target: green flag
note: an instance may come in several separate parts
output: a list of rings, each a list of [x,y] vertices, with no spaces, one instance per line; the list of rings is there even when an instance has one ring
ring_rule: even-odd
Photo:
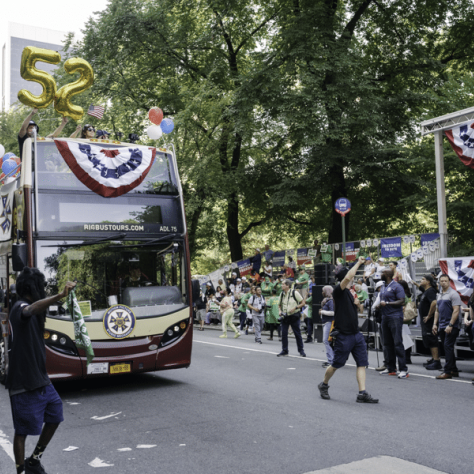
[[[87,328],[84,321],[74,290],[71,290],[67,302],[69,311],[72,316],[74,324],[75,338],[75,343],[78,348],[85,350],[87,358],[87,366],[94,359],[94,354],[91,341],[88,334]]]

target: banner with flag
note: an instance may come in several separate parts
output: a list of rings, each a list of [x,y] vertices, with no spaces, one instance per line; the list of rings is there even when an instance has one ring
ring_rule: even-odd
[[[281,251],[278,251],[274,253],[273,258],[273,266],[276,267],[281,267],[284,265],[285,261],[285,250]]]
[[[67,302],[68,308],[73,320],[75,336],[75,343],[78,348],[83,349],[86,353],[88,366],[94,357],[94,352],[92,346],[79,304],[78,303],[74,290],[71,290],[68,297]]]
[[[439,260],[439,265],[441,269],[442,273],[446,274],[450,277],[451,281],[450,283],[452,288],[456,290],[459,294],[463,303],[467,304],[473,290],[474,282],[474,257],[464,257],[460,258],[443,258]]]
[[[300,265],[311,265],[312,263],[312,258],[308,256],[308,249],[306,248],[299,248],[301,249],[297,249],[297,264]]]
[[[445,131],[446,136],[456,154],[465,165],[474,169],[474,121],[470,122]]]
[[[156,148],[137,146],[132,148],[122,147],[115,149],[104,149],[100,146],[93,145],[59,139],[55,139],[55,143],[59,151],[73,173],[83,184],[96,193],[104,197],[116,197],[127,193],[139,185],[147,175],[154,161],[156,153]]]
[[[240,277],[242,277],[248,275],[252,269],[252,265],[250,261],[250,259],[247,259],[237,262],[239,270]]]
[[[401,249],[401,237],[395,237],[393,238],[389,238],[381,239],[381,256],[384,258],[395,258],[393,257],[399,258],[403,257]]]

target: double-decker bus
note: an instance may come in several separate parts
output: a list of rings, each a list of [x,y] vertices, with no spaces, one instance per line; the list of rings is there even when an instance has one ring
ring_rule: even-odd
[[[13,284],[18,270],[24,265],[37,268],[46,275],[48,296],[60,292],[66,281],[78,281],[75,290],[95,356],[88,365],[85,352],[76,346],[73,319],[66,304],[51,305],[47,310],[44,335],[47,355],[47,370],[51,379],[77,379],[124,373],[131,373],[188,367],[191,361],[192,339],[192,287],[189,259],[189,252],[182,191],[173,147],[156,149],[108,140],[62,139],[27,139],[24,146],[20,177],[0,188],[3,208],[0,220],[0,241],[0,285],[3,291],[2,329],[0,370],[5,374],[8,369],[8,313],[16,297]],[[104,197],[83,184],[60,153],[62,144],[74,145],[84,151],[99,148],[112,158],[119,152],[138,149],[153,150],[154,155],[146,176],[139,185],[118,197]]]

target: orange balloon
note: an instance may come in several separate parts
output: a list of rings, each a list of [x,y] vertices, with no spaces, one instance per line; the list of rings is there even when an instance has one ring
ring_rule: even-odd
[[[153,124],[158,125],[162,122],[163,118],[163,112],[160,108],[156,107],[152,107],[149,111],[148,115],[150,120]]]

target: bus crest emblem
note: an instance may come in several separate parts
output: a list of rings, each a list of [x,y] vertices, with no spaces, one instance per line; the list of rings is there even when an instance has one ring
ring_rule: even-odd
[[[133,331],[135,327],[136,319],[132,310],[126,306],[122,305],[114,305],[107,310],[104,315],[103,320],[104,329],[109,336],[116,339],[122,339],[128,337]]]

